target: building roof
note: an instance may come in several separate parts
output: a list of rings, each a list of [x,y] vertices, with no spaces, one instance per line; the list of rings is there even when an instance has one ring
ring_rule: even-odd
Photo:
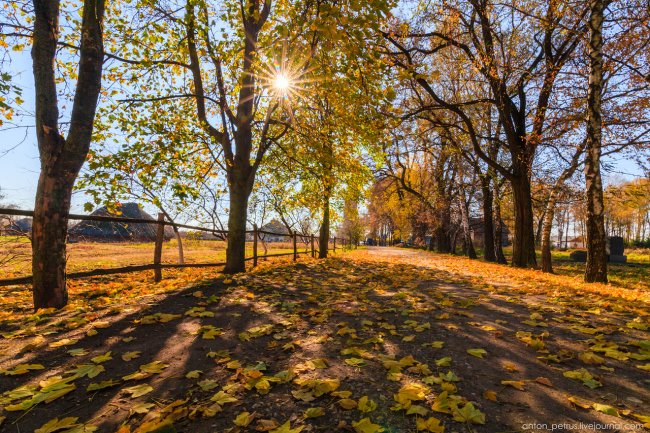
[[[130,240],[151,241],[155,240],[157,231],[157,224],[115,222],[101,221],[81,221],[69,230],[69,236],[79,239],[125,241]],[[118,213],[108,211],[106,206],[99,208],[90,214],[94,216],[115,216],[119,217],[143,219],[155,221],[153,217],[146,212],[136,203],[132,202],[118,205]],[[169,226],[165,226],[165,239],[170,239],[173,235],[173,229]]]

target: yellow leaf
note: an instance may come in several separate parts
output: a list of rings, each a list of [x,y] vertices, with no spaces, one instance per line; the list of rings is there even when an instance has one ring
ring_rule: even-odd
[[[494,391],[490,390],[486,390],[483,394],[484,397],[489,400],[493,401],[497,401],[497,395]]]
[[[159,373],[170,365],[166,364],[165,364],[160,361],[153,361],[153,362],[146,364],[142,365],[139,367],[142,372],[151,373]]]
[[[150,410],[151,408],[155,406],[153,403],[150,403],[142,402],[135,405],[130,408],[130,413],[133,414],[137,413],[140,414],[147,414]]]
[[[584,351],[586,352],[581,352],[578,357],[580,360],[587,364],[602,364],[605,360],[601,357],[592,352],[588,351]]]
[[[444,433],[444,426],[441,424],[439,419],[432,417],[427,418],[429,419],[417,418],[416,423],[417,430],[421,431],[423,430],[428,431],[434,433]]]
[[[325,415],[325,410],[321,407],[314,407],[307,409],[304,413],[304,417],[307,418],[314,418],[319,417]]]
[[[575,405],[584,409],[588,409],[592,407],[592,402],[588,400],[575,396],[567,396],[568,400]]]
[[[82,365],[77,365],[75,369],[70,371],[70,373],[73,373],[75,378],[78,378],[86,376],[89,378],[93,378],[105,370],[104,366],[93,364],[80,364]]]
[[[501,382],[502,385],[505,385],[513,387],[519,390],[524,391],[525,389],[525,381],[504,380],[503,380]]]
[[[365,361],[363,359],[357,358],[351,357],[353,358],[348,358],[344,360],[345,363],[352,366],[356,367],[360,367],[364,365],[365,365]]]
[[[109,351],[101,355],[91,358],[91,361],[97,364],[99,364],[107,361],[112,359],[111,352],[112,351]]]
[[[650,416],[637,414],[632,414],[632,416],[642,422],[644,427],[646,428],[650,428]]]
[[[352,425],[357,433],[379,433],[384,431],[384,428],[377,424],[372,423],[369,418],[364,418],[357,422],[352,421]]]
[[[620,417],[619,411],[615,408],[611,406],[603,404],[597,403],[593,403],[592,408],[597,411],[604,413],[608,415],[617,416],[615,417]]]
[[[78,339],[73,339],[65,338],[58,341],[49,344],[49,347],[54,348],[55,348],[63,346],[72,345],[78,342]]]
[[[66,352],[72,356],[83,356],[87,354],[89,352],[85,349],[81,348],[76,348],[78,349],[71,349]]]
[[[227,403],[233,403],[238,401],[238,399],[228,394],[223,391],[219,391],[211,397],[211,401],[215,402],[220,405],[223,405]]]
[[[293,429],[291,429],[290,425],[290,421],[288,421],[276,429],[270,430],[270,433],[300,433],[304,428],[304,426],[300,426]]]
[[[411,405],[408,409],[406,413],[408,415],[414,415],[426,416],[428,412],[428,409],[420,405]]]
[[[46,423],[41,427],[35,430],[34,433],[50,433],[61,430],[66,429],[70,429],[77,426],[76,422],[79,417],[68,417],[60,419],[56,418],[51,420]]]
[[[189,379],[198,378],[202,373],[202,371],[200,370],[194,370],[189,372],[184,376]]]
[[[467,353],[471,355],[479,358],[483,358],[487,353],[484,349],[480,348],[475,348],[477,349],[469,349],[468,348]]]
[[[45,368],[42,364],[19,364],[12,369],[3,371],[3,374],[8,376],[15,375],[21,375],[26,373],[32,370],[41,370]]]
[[[485,424],[485,416],[482,412],[475,408],[473,404],[469,402],[461,409],[456,409],[453,413],[453,419],[457,421],[462,422],[477,424]]]
[[[107,381],[102,381],[98,383],[92,383],[87,386],[87,390],[88,392],[100,390],[102,389],[111,387],[120,384],[120,382],[119,381],[109,380],[105,380]]]
[[[198,386],[204,391],[208,391],[216,388],[218,385],[216,381],[211,379],[206,379],[197,383]]]
[[[131,398],[136,398],[151,392],[153,391],[153,389],[150,385],[146,384],[139,384],[141,385],[131,386],[133,387],[124,388],[124,391],[131,395]]]
[[[368,396],[364,396],[359,399],[357,404],[358,408],[360,411],[365,413],[373,411],[377,408],[377,403],[372,400],[369,399]]]
[[[346,399],[339,400],[338,403],[342,408],[346,410],[350,410],[356,408],[358,403],[354,400],[345,398]]]
[[[245,427],[249,425],[253,418],[249,412],[241,412],[233,421],[234,424],[241,427]]]
[[[131,361],[129,360],[135,359],[139,357],[141,352],[139,351],[130,351],[125,353],[121,356],[122,360],[127,361]]]

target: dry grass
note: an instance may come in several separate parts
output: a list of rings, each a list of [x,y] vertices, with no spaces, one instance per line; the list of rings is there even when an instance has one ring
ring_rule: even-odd
[[[153,262],[153,254],[154,244],[150,242],[143,243],[121,242],[110,243],[90,242],[69,243],[67,248],[68,258],[68,272],[88,271],[95,269],[112,268],[125,266],[149,264]],[[12,258],[4,263],[0,259],[0,279],[7,278],[21,277],[31,275],[31,246],[28,239],[24,238],[15,239],[0,245],[0,257],[5,256],[11,251]],[[183,241],[185,263],[215,263],[225,261],[226,243],[222,241],[200,240],[191,240],[187,239]],[[162,259],[163,263],[178,263],[178,247],[175,239],[164,243]],[[292,243],[267,243],[267,254],[289,253],[293,251]],[[253,242],[247,242],[246,257],[253,257]],[[258,249],[259,256],[264,254],[264,245],[260,242]],[[298,251],[307,251],[305,244],[298,244]]]

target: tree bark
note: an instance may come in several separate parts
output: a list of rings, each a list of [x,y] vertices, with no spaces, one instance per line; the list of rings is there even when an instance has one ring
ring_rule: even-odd
[[[601,114],[603,66],[602,53],[602,30],[604,10],[604,0],[590,0],[589,36],[588,49],[590,60],[590,70],[587,103],[587,137],[585,169],[587,212],[587,260],[584,278],[586,282],[607,282],[606,235],[604,225],[604,205],[600,163],[602,140],[602,121]]]
[[[226,258],[226,265],[223,273],[232,274],[245,271],[245,257],[246,229],[248,206],[248,201],[251,190],[244,184],[243,186],[240,182],[231,184],[229,188],[229,207],[228,228]]]
[[[550,195],[546,208],[543,220],[541,238],[541,256],[542,262],[541,266],[543,272],[553,273],[552,265],[551,244],[551,234],[555,212],[555,208],[560,190],[554,188]]]
[[[67,139],[60,133],[58,122],[59,114],[55,76],[55,63],[59,32],[60,1],[56,0],[34,0],[34,25],[32,54],[36,101],[35,106],[36,130],[41,167],[34,209],[32,240],[32,259],[34,308],[61,308],[66,305],[68,298],[66,283],[66,249],[67,227],[73,186],[89,150],[97,104],[100,92],[104,51],[102,25],[104,13],[104,0],[85,0],[83,6],[79,68]]]
[[[552,247],[551,234],[557,202],[560,195],[560,189],[564,184],[574,173],[577,170],[579,159],[584,150],[584,145],[577,149],[573,156],[570,165],[560,175],[553,186],[543,215],[541,239],[542,272],[553,273],[551,249]],[[562,230],[560,227],[559,234],[560,241],[562,234]]]
[[[471,230],[469,220],[469,214],[464,194],[462,194],[460,198],[460,203],[462,224],[464,243],[464,251],[470,259],[476,259],[477,255],[471,238]]]
[[[507,261],[503,252],[503,227],[501,215],[500,192],[500,188],[499,183],[495,181],[494,184],[494,195],[496,198],[494,209],[495,217],[495,227],[494,231],[495,235],[495,254],[497,263],[502,264],[507,264]]]
[[[491,178],[488,176],[482,176],[481,179],[483,213],[483,255],[485,260],[491,262],[495,262],[497,258],[495,252],[495,242],[493,206],[493,196],[491,186]]]
[[[320,227],[319,234],[319,258],[327,258],[328,254],[328,245],[330,229],[330,201],[329,196],[325,196],[323,204],[323,219]]]
[[[537,266],[535,253],[534,232],[532,204],[531,187],[527,167],[519,171],[518,175],[514,176],[511,185],[513,193],[515,226],[514,231],[513,249],[512,266],[524,268]]]

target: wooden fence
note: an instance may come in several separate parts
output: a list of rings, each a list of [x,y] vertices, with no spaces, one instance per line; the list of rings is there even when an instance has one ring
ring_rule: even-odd
[[[210,229],[203,227],[176,223],[166,220],[163,213],[158,213],[158,220],[105,216],[70,214],[68,220],[108,222],[115,222],[127,224],[152,224],[157,225],[156,237],[154,243],[153,264],[135,265],[112,268],[106,268],[80,272],[68,273],[66,277],[70,279],[153,270],[155,282],[162,281],[162,270],[172,268],[193,268],[225,266],[226,262],[208,263],[162,264],[162,254],[164,239],[165,226],[170,226],[176,228],[182,228],[209,233],[227,239],[228,231]],[[297,260],[299,255],[308,254],[315,258],[317,254],[316,245],[317,237],[313,234],[307,235],[294,232],[288,233],[278,233],[262,230],[256,226],[251,230],[247,230],[246,234],[253,234],[253,255],[244,259],[253,262],[253,267],[257,266],[259,259],[286,256],[293,256],[293,261]],[[278,253],[259,255],[258,250],[258,240],[261,235],[277,236],[291,238],[294,251],[287,253]],[[18,216],[33,217],[34,212],[30,210],[24,210],[0,208],[0,216]],[[0,279],[0,287],[5,286],[23,284],[28,284],[32,282],[32,276],[7,279]],[[337,252],[337,239],[339,243],[339,249],[351,248],[351,241],[343,238],[329,238],[327,247],[330,252],[329,241],[333,243],[332,251]],[[299,251],[297,247],[298,237],[310,247],[305,251]]]

